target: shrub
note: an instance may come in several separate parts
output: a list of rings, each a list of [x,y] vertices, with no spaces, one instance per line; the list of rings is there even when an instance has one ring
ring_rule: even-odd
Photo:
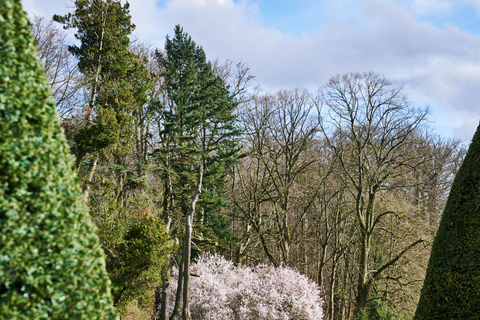
[[[152,296],[155,289],[161,284],[164,267],[166,265],[168,256],[174,247],[166,232],[163,220],[147,216],[145,218],[130,227],[124,236],[122,243],[115,249],[118,253],[118,262],[107,261],[107,268],[114,287],[113,293],[117,308],[119,308],[119,312],[125,311],[128,304],[135,300],[139,302],[140,307],[153,307]]]
[[[473,138],[463,163],[458,171],[451,189],[433,245],[429,263],[417,310],[414,319],[420,320],[427,319],[479,319],[480,311],[480,178],[480,126]]]
[[[397,319],[388,301],[382,299],[375,295],[369,297],[369,301],[365,310],[361,310],[355,315],[355,320],[392,320]]]
[[[192,277],[189,289],[191,299],[190,304],[192,319],[196,320],[233,319],[240,320],[253,319],[257,320],[262,319],[274,320],[279,319],[285,320],[289,319],[302,320],[319,320],[323,317],[322,307],[323,303],[318,286],[312,281],[294,270],[284,267],[275,268],[270,266],[260,265],[253,268],[242,266],[236,266],[231,262],[218,255],[206,254],[198,259],[191,269],[192,274],[197,275]],[[173,306],[178,270],[174,269],[170,283],[170,308]]]
[[[82,202],[79,186],[73,170],[73,161],[56,115],[55,107],[46,78],[39,61],[27,18],[19,0],[1,0],[0,5],[0,250],[0,319],[113,319],[117,315],[113,307],[109,281],[105,269],[104,257],[94,227]]]

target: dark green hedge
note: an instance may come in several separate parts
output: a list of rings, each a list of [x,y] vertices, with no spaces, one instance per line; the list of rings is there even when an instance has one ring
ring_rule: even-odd
[[[480,319],[480,126],[474,136],[464,161],[457,174],[448,199],[433,246],[426,277],[415,317],[416,320],[431,319]]]
[[[27,18],[19,0],[0,0],[0,319],[113,319],[117,316],[112,304],[109,281],[105,269],[104,257],[95,233],[95,229],[81,200],[81,193],[73,169],[73,161],[59,124],[47,80],[39,61]]]

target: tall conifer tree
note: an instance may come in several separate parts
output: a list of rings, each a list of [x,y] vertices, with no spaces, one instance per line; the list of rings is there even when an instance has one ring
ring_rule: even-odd
[[[72,28],[78,29],[74,36],[81,42],[79,46],[74,45],[69,47],[70,52],[79,59],[78,66],[84,76],[90,92],[90,96],[85,112],[85,120],[75,135],[77,166],[79,167],[84,156],[104,149],[109,146],[115,145],[114,153],[120,158],[132,148],[133,124],[135,110],[147,102],[146,93],[151,83],[151,78],[141,58],[130,50],[130,41],[129,37],[135,28],[131,20],[128,1],[123,6],[119,0],[75,0],[75,11],[64,16],[55,15],[52,19],[63,24],[65,29]],[[96,161],[94,161],[93,170],[95,170]]]
[[[27,18],[19,0],[1,0],[0,5],[0,250],[0,319],[114,319],[116,314],[112,304],[109,281],[105,269],[104,257],[92,222],[81,200],[80,192],[73,168],[74,163],[60,126],[47,80],[39,60]]]
[[[480,314],[480,161],[480,125],[473,138],[465,158],[454,180],[432,248],[430,259],[418,307],[414,319],[418,320],[449,319],[478,319]]]
[[[89,204],[90,212],[98,226],[101,243],[107,255],[107,270],[114,285],[113,289],[114,303],[120,313],[124,312],[127,306],[132,300],[145,301],[152,288],[160,283],[162,267],[170,245],[164,232],[164,227],[155,219],[145,219],[137,214],[147,204],[139,199],[132,199],[131,194],[147,188],[144,182],[143,163],[137,163],[137,176],[131,171],[132,167],[129,161],[133,158],[136,114],[145,106],[152,79],[143,59],[132,51],[129,38],[135,27],[131,20],[129,9],[129,3],[118,0],[75,0],[75,11],[64,16],[54,16],[54,20],[63,24],[65,28],[73,28],[77,31],[75,36],[81,43],[69,47],[70,52],[79,59],[78,67],[83,74],[90,94],[83,123],[76,131],[73,138],[76,151],[79,175],[85,183],[85,203]],[[148,214],[155,214],[155,209],[147,208]],[[101,172],[102,178],[98,182],[96,171]],[[137,161],[142,161],[141,157],[137,157]]]
[[[169,192],[170,204],[167,214],[172,215],[174,210],[185,217],[185,232],[181,272],[183,276],[179,277],[176,304],[180,301],[181,292],[183,287],[183,319],[189,319],[188,294],[189,268],[193,219],[197,202],[201,201],[200,193],[205,192],[211,199],[210,203],[219,202],[215,198],[221,197],[222,186],[228,165],[234,160],[238,149],[235,137],[239,134],[234,113],[235,103],[223,80],[214,74],[211,63],[207,61],[204,50],[200,47],[177,24],[174,39],[167,38],[165,46],[165,54],[158,53],[157,57],[163,73],[166,103],[157,110],[164,122],[163,133],[164,143],[158,154],[164,161],[165,172],[170,182]],[[199,219],[203,220],[205,215],[201,214]],[[166,220],[173,218],[169,215]]]

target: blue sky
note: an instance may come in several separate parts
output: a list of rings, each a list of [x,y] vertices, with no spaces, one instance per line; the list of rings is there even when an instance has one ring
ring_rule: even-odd
[[[432,111],[432,127],[442,135],[468,140],[472,137],[480,118],[480,0],[337,0],[331,1],[293,0],[130,0],[132,19],[137,26],[135,34],[139,40],[150,43],[153,47],[162,48],[166,34],[172,34],[175,24],[181,24],[197,43],[203,46],[210,59],[241,61],[248,62],[260,86],[267,91],[305,87],[314,91],[326,83],[330,77],[348,72],[361,72],[374,71],[383,74],[396,85],[402,85],[405,92],[413,103],[420,106],[429,105]],[[72,4],[71,0],[21,0],[27,12],[47,17],[68,12]]]
[[[369,23],[362,16],[362,4],[366,2],[357,0],[343,1],[295,0],[261,0],[255,1],[251,0],[250,3],[258,5],[264,25],[275,28],[284,33],[288,33],[298,37],[303,33],[322,28],[331,23],[341,21],[349,24],[356,28]],[[443,1],[439,0],[423,1],[395,1],[399,6],[412,13],[416,19],[429,23],[442,30],[448,25],[453,25],[464,31],[474,34],[480,34],[480,22],[478,9],[472,1]],[[243,2],[240,0],[234,0],[237,4]]]

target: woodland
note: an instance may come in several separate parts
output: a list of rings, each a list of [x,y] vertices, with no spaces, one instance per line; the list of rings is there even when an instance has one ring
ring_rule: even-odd
[[[293,283],[315,283],[313,290],[321,301],[323,319],[413,319],[424,282],[433,242],[454,180],[468,149],[460,141],[435,134],[429,125],[429,110],[409,100],[402,88],[391,84],[386,76],[373,72],[334,75],[315,92],[300,88],[270,92],[263,91],[246,62],[208,60],[204,51],[180,26],[176,26],[162,48],[155,48],[132,37],[133,29],[128,4],[115,0],[76,0],[72,12],[64,16],[32,17],[30,26],[41,63],[54,99],[61,126],[74,159],[76,179],[80,182],[82,199],[94,224],[104,255],[114,306],[123,319],[195,319],[193,301],[202,295],[201,290],[188,288],[199,281],[198,272],[216,266],[235,271],[256,286],[251,270],[284,276]],[[73,29],[76,38],[72,41],[64,29]],[[234,273],[225,277],[233,281]]]

